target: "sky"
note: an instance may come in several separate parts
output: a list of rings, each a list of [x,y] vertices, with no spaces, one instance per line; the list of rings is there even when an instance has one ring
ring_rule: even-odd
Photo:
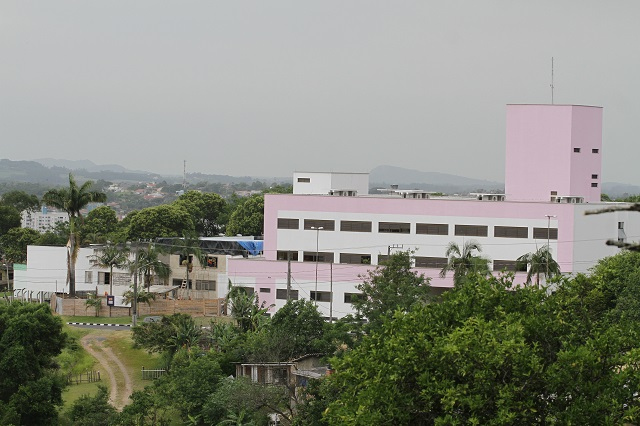
[[[640,158],[640,56],[638,52],[640,4],[637,0],[606,2],[599,0],[508,0],[376,1],[372,0],[272,1],[161,1],[157,0],[53,1],[0,0],[0,159],[29,160],[49,157],[109,164],[170,175],[182,175],[184,160],[188,172],[242,176],[291,176],[293,171],[367,172],[381,164],[504,182],[506,103],[551,103],[551,61],[554,57],[554,103],[596,105],[604,108],[602,181],[640,184],[637,163]]]

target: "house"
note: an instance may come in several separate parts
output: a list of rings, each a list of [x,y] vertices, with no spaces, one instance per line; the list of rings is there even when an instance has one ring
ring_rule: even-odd
[[[422,192],[393,189],[376,194],[363,194],[357,189],[365,186],[362,174],[356,174],[351,181],[322,174],[295,174],[293,194],[266,194],[265,199],[264,234],[264,257],[259,259],[230,259],[227,272],[234,285],[245,286],[258,293],[261,300],[274,305],[273,313],[286,302],[287,282],[290,276],[290,297],[314,300],[325,318],[338,318],[354,312],[351,303],[358,292],[355,285],[394,250],[413,250],[416,271],[430,278],[433,293],[440,293],[453,286],[452,274],[442,278],[438,275],[446,262],[445,251],[450,241],[462,245],[471,239],[480,243],[494,273],[509,271],[516,273],[516,283],[524,283],[525,271],[516,271],[516,259],[548,244],[563,273],[587,272],[601,258],[615,254],[619,249],[605,244],[606,240],[626,241],[628,237],[640,235],[640,214],[626,211],[586,216],[586,212],[611,207],[613,203],[601,203],[602,108],[577,105],[507,105],[505,194],[474,194],[467,196],[439,196]]]

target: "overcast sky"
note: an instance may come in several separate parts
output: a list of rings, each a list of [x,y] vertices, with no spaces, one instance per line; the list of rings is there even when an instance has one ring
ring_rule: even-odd
[[[636,0],[608,2],[599,0],[551,1],[484,0],[402,1],[150,1],[48,1],[0,0],[0,158],[27,160],[45,157],[92,161],[167,174],[181,174],[186,159],[187,171],[242,176],[290,176],[293,171],[368,171],[381,164],[504,181],[505,105],[509,103],[550,103],[551,56],[555,57],[555,103],[604,106],[603,180],[639,184],[640,126],[640,3]]]

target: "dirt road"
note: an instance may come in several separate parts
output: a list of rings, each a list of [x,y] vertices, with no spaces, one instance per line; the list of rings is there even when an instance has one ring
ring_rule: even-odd
[[[129,398],[133,391],[133,387],[130,375],[122,362],[105,343],[106,337],[114,331],[106,331],[98,333],[93,333],[83,337],[80,342],[87,352],[97,359],[100,364],[100,369],[108,374],[110,394],[109,402],[119,410],[129,403]]]

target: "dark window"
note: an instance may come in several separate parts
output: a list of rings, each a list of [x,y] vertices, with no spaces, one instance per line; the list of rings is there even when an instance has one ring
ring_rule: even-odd
[[[357,298],[361,296],[361,293],[344,293],[344,303],[354,303]]]
[[[417,256],[413,259],[415,259],[415,267],[426,268],[434,268],[441,269],[448,264],[448,258],[438,257],[425,257]]]
[[[179,255],[179,260],[180,266],[188,266],[186,265],[193,262],[193,255],[187,255],[189,256],[183,255]]]
[[[593,182],[592,184],[591,182],[591,187],[598,187],[598,183],[597,182]]]
[[[287,290],[285,289],[277,289],[276,292],[276,299],[286,300],[287,298]],[[291,300],[298,300],[298,290],[290,290],[290,296]]]
[[[488,226],[480,225],[455,225],[455,235],[460,236],[488,236]]]
[[[592,175],[592,179],[597,179],[598,178],[598,174],[592,174],[591,177]]]
[[[443,224],[421,223],[416,223],[416,234],[440,235],[448,235],[448,224]]]
[[[299,219],[285,218],[278,218],[277,225],[278,229],[299,229]]]
[[[303,252],[303,262],[316,262],[316,257],[318,262],[323,263],[333,263],[334,254],[331,252],[318,252],[320,253],[312,252]]]
[[[624,229],[624,222],[618,222],[618,229]]]
[[[206,265],[207,267],[216,268],[218,267],[218,258],[216,257],[217,256],[207,255],[206,261]]]
[[[592,153],[599,153],[599,149],[595,148],[597,149],[592,149]]]
[[[299,177],[298,179],[297,177],[297,182],[302,183],[310,183],[310,178]]]
[[[333,231],[335,228],[335,221],[331,220],[322,220],[308,219],[304,219],[304,229],[309,230],[313,228],[318,229],[321,227],[327,231]]]
[[[371,254],[362,254],[344,253],[340,253],[340,263],[355,264],[371,264]]]
[[[298,252],[296,251],[288,251],[290,252],[284,251],[277,251],[277,260],[282,260],[286,261],[288,260],[287,255],[289,252],[291,261],[298,261]]]
[[[270,293],[271,291],[271,289],[269,288],[260,288],[259,292],[260,291],[262,293]]]
[[[382,222],[380,222],[378,232],[383,233],[399,233],[410,234],[410,223]]]
[[[494,237],[509,238],[528,238],[528,227],[520,227],[498,226],[494,226]]]
[[[347,232],[371,232],[372,228],[372,223],[368,221],[344,221],[344,220],[340,222],[340,230]]]
[[[493,271],[500,271],[504,270],[509,271],[526,271],[526,264],[522,263],[521,265],[518,265],[518,262],[514,260],[493,260]]]
[[[581,149],[579,148],[575,148],[573,149],[574,153],[580,153]]]
[[[215,291],[216,289],[216,281],[212,280],[196,280],[196,290],[206,290]]]
[[[557,240],[558,236],[558,229],[556,228],[533,228],[533,238],[536,239],[547,239],[547,234],[549,239],[552,239]],[[549,230],[549,235],[548,233]]]
[[[321,291],[315,292],[317,291],[310,291],[310,300],[313,301],[326,302],[330,302],[331,300],[331,293],[329,292]]]
[[[551,195],[557,195],[557,191],[551,191]]]

